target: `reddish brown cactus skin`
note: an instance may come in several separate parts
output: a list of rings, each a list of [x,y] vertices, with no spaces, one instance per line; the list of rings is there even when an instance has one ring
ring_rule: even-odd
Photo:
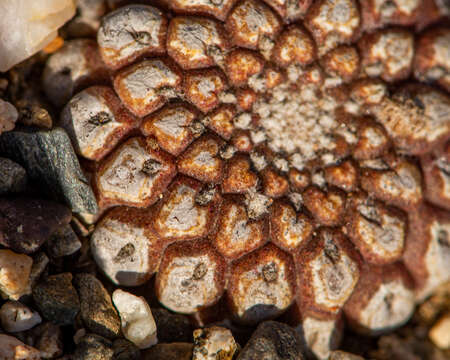
[[[130,282],[140,284],[156,272],[156,293],[162,304],[174,310],[210,318],[212,306],[226,306],[235,321],[252,324],[279,315],[293,304],[301,313],[297,320],[304,329],[307,343],[319,358],[325,358],[338,339],[337,335],[346,316],[358,331],[375,332],[362,314],[387,286],[380,277],[397,279],[420,300],[450,275],[432,266],[432,259],[447,260],[449,192],[450,97],[447,92],[448,62],[440,52],[448,48],[448,26],[444,24],[422,31],[426,25],[446,18],[445,10],[440,1],[405,1],[309,0],[159,0],[147,5],[124,6],[104,17],[98,36],[98,47],[89,45],[110,71],[110,88],[93,87],[77,95],[73,101],[89,92],[98,101],[106,92],[110,94],[109,108],[123,128],[109,134],[105,115],[98,117],[101,133],[110,139],[91,152],[78,151],[87,161],[101,210],[118,206],[102,215],[91,242],[98,247],[119,224],[105,225],[110,219],[124,222],[130,233],[122,239],[110,238],[115,247],[103,253],[96,248],[97,265],[118,285],[123,285],[115,274],[133,250],[127,237],[148,241],[138,258],[152,259],[143,276]],[[89,134],[93,125],[78,117],[62,116],[64,127],[78,126],[82,130],[71,135],[75,143],[84,144],[79,134]],[[76,91],[95,81],[90,67],[84,64],[78,69],[87,70],[86,84],[72,73]],[[397,327],[407,316],[385,326]],[[48,61],[47,74],[55,67],[54,61]],[[103,261],[121,260],[110,268]],[[252,288],[248,279],[253,279],[261,288]],[[356,310],[344,309],[349,300]],[[66,67],[77,69],[71,60]],[[134,30],[123,24],[137,24]],[[409,273],[415,283],[406,281]],[[410,84],[400,82],[408,77]]]

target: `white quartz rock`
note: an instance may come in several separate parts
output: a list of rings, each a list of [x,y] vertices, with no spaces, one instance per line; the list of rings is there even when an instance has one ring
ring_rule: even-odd
[[[132,342],[141,349],[149,348],[157,343],[156,329],[156,325],[150,308],[146,301],[142,297],[138,297],[122,290],[118,289],[113,292],[112,297],[113,302],[120,315],[121,321],[121,327],[125,338]]]
[[[32,328],[36,325],[42,322],[42,320],[39,314],[21,303],[17,301],[7,301],[0,309],[0,318],[1,324],[4,330],[8,332],[18,332],[27,330]]]
[[[24,60],[37,52],[43,48],[57,36],[57,30],[67,21],[75,15],[75,6],[73,0],[0,0],[0,12],[1,16],[0,27],[0,72],[6,71],[16,64]]]

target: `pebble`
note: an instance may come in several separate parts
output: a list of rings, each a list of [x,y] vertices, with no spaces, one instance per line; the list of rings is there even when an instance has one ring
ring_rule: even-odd
[[[8,298],[12,300],[18,300],[23,295],[31,293],[30,280],[30,274],[33,261],[31,257],[23,254],[19,254],[7,249],[2,249],[0,252],[0,293],[4,298]]]
[[[27,130],[17,130],[5,133],[0,136],[0,151],[13,160],[24,166],[30,179],[35,181],[39,184],[50,194],[63,200],[72,211],[88,222],[93,222],[98,209],[95,197],[91,187],[81,168],[68,136],[62,128],[55,128],[50,131],[39,131],[31,132]]]
[[[85,328],[79,328],[75,333],[73,336],[73,339],[74,343],[78,345],[81,340],[87,333]]]
[[[192,334],[193,330],[190,321],[185,315],[171,313],[165,309],[161,308],[153,308],[152,313],[155,320],[158,334],[158,339],[160,343],[183,342],[192,342]]]
[[[347,352],[341,351],[332,351],[330,355],[329,360],[364,360],[364,358],[360,356],[352,354]]]
[[[107,291],[99,280],[90,274],[83,273],[75,275],[74,282],[79,294],[81,306],[81,317],[87,329],[96,334],[109,338],[119,337],[121,325],[119,316],[112,303],[111,298]]]
[[[304,359],[302,343],[299,335],[293,328],[283,323],[272,321],[266,321],[259,325],[246,345],[238,355],[237,360],[252,360],[256,359],[273,360],[302,360]]]
[[[429,337],[434,344],[441,349],[450,349],[450,313],[447,313],[439,319],[436,323],[431,329],[429,333]]]
[[[113,342],[114,360],[140,360],[141,356],[139,348],[130,341],[120,338]]]
[[[33,264],[31,268],[30,279],[30,283],[32,288],[36,284],[42,275],[46,268],[49,262],[49,258],[47,256],[44,252],[39,252],[34,254],[33,255]]]
[[[22,94],[22,98],[15,103],[20,114],[18,122],[21,124],[28,126],[38,127],[46,129],[51,129],[53,125],[52,118],[49,113],[45,108],[40,99],[36,91],[32,87]]]
[[[25,169],[20,165],[13,161],[9,159],[0,157],[0,195],[8,193],[16,193],[24,191],[26,187],[27,183],[27,177]]]
[[[62,227],[55,232],[46,243],[47,253],[48,251],[49,255],[55,258],[71,255],[78,251],[81,247],[81,243],[78,237],[70,225],[65,225],[67,226]]]
[[[141,360],[192,360],[193,347],[194,345],[190,343],[183,343],[178,343],[158,344],[142,352]]]
[[[112,295],[113,302],[120,315],[122,331],[126,339],[134,343],[138,348],[143,349],[148,348],[154,345],[158,342],[157,335],[157,327],[150,308],[148,304],[143,297],[139,297],[119,289],[116,289]]]
[[[41,353],[42,358],[47,359],[54,359],[63,354],[63,350],[62,333],[60,327],[50,322],[45,322],[32,330],[35,337],[34,345]]]
[[[15,337],[4,334],[0,334],[0,359],[5,360],[37,360],[41,359],[40,351],[32,347],[27,345],[20,341]]]
[[[64,206],[52,201],[36,199],[22,198],[14,199],[0,199],[0,243],[5,246],[17,252],[30,254],[38,250],[46,240],[48,240],[52,233],[62,226],[69,223],[71,218],[71,211]]]
[[[63,273],[49,276],[37,284],[33,289],[33,298],[43,317],[55,324],[62,325],[68,325],[73,324],[76,316],[80,310],[80,304],[77,292],[72,285],[72,273]]]
[[[0,33],[11,33],[11,36],[2,36],[0,39],[0,72],[4,72],[42,49],[52,41],[57,35],[57,30],[75,14],[75,6],[73,1],[67,0],[40,0],[38,4],[32,4],[25,0],[5,0],[1,2],[0,11],[2,15],[2,20],[0,24]]]
[[[0,321],[3,329],[8,332],[18,332],[28,330],[41,323],[42,320],[40,315],[23,304],[17,301],[8,301],[4,303],[0,309]]]
[[[213,360],[217,359],[224,360],[232,360],[235,354],[238,350],[238,346],[230,330],[222,327],[213,326],[208,328],[194,330],[194,339],[193,360]]]
[[[112,360],[114,353],[111,341],[105,338],[95,334],[87,334],[81,339],[76,348],[75,352],[70,360]]]
[[[10,103],[1,99],[0,100],[0,135],[4,132],[13,130],[14,128],[19,115],[17,109]]]

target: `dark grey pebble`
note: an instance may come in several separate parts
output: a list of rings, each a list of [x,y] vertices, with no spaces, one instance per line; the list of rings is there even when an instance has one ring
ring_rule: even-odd
[[[60,228],[69,223],[71,219],[71,213],[69,209],[62,205],[52,201],[36,199],[23,198],[7,199],[0,199],[0,243],[5,246],[17,252],[30,254],[38,250],[45,241],[49,239],[50,235]]]
[[[13,161],[9,159],[0,157],[0,195],[8,193],[16,193],[24,191],[26,187],[27,181],[27,175],[25,169],[20,165]]]
[[[32,292],[34,301],[36,304],[42,316],[55,324],[62,325],[69,325],[74,323],[76,316],[80,310],[80,304],[77,292],[76,291],[72,284],[72,273],[63,273],[49,276],[35,286]]]
[[[119,336],[121,328],[120,318],[115,308],[112,303],[110,295],[99,280],[91,274],[83,273],[75,275],[74,282],[80,298],[81,310],[81,316],[86,328],[92,332],[108,338],[114,338]]]
[[[77,235],[69,224],[55,231],[51,236],[49,240],[47,241],[46,246],[49,255],[54,258],[66,256],[71,255],[77,251],[81,248],[81,243]]]
[[[116,339],[113,343],[114,356],[113,357],[114,360],[139,360],[141,357],[139,348],[131,342],[125,339],[121,338],[120,339]]]
[[[272,321],[268,321],[260,324],[255,331],[250,339],[237,358],[237,360],[301,360],[305,359],[303,352],[303,348],[300,336],[293,328],[283,323]]]
[[[73,360],[112,360],[114,353],[111,341],[100,336],[95,334],[88,334],[81,338],[76,348],[75,352],[71,358]]]
[[[0,153],[17,162],[25,168],[30,179],[41,185],[49,194],[54,195],[65,202],[73,212],[78,214],[84,219],[91,220],[98,210],[96,199],[89,183],[82,171],[79,162],[66,132],[59,127],[49,131],[16,130],[4,133],[0,137]]]
[[[186,316],[179,314],[175,314],[171,313],[165,309],[159,308],[153,308],[152,313],[156,324],[158,341],[161,343],[182,342],[192,342],[193,340],[192,336],[193,330],[189,320]]]

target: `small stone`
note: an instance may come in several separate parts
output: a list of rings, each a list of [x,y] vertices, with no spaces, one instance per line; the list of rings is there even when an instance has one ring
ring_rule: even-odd
[[[126,339],[128,339],[141,349],[144,349],[155,345],[158,341],[156,333],[157,329],[150,307],[143,297],[138,297],[127,292],[117,289],[112,295],[113,302],[120,315],[122,331]]]
[[[0,158],[0,194],[21,192],[24,191],[27,183],[27,177],[25,169],[23,167],[9,159],[5,158]]]
[[[237,358],[237,360],[251,360],[255,359],[280,360],[301,360],[305,359],[300,337],[294,329],[285,324],[273,321],[267,321],[260,324],[250,339]]]
[[[23,99],[19,100],[16,104],[17,108],[19,112],[19,123],[28,126],[34,126],[45,129],[51,129],[53,126],[53,122],[52,118],[49,113],[43,106],[38,99],[36,95],[32,94],[31,98]]]
[[[15,124],[18,118],[18,112],[16,108],[10,103],[1,99],[0,100],[0,135],[2,132],[14,130]]]
[[[329,360],[364,360],[364,358],[347,352],[342,351],[338,350],[340,351],[333,351],[330,355]]]
[[[158,344],[149,349],[142,353],[142,360],[192,360],[193,344],[189,343],[183,343],[179,342],[181,343]]]
[[[81,339],[79,343],[71,360],[112,360],[113,358],[114,352],[112,348],[112,343],[108,340],[98,335],[94,334],[88,334]]]
[[[72,285],[72,273],[63,273],[49,276],[34,287],[33,292],[33,298],[43,317],[56,324],[63,325],[68,325],[73,324],[76,316],[80,310],[80,304],[77,292]]]
[[[50,238],[46,244],[49,255],[56,258],[59,257],[71,255],[76,252],[81,248],[81,243],[76,234],[70,225],[66,225],[55,232]]]
[[[114,356],[114,360],[138,360],[141,358],[140,355],[140,351],[138,347],[131,342],[125,339],[120,338],[116,340],[115,340],[113,344]]]
[[[192,328],[189,320],[186,316],[179,314],[174,314],[162,308],[152,309],[152,313],[154,317],[158,334],[158,339],[160,343],[183,342],[192,342]]]
[[[17,254],[10,250],[1,249],[0,252],[0,293],[2,297],[17,300],[23,295],[31,293],[30,284],[30,274],[33,261],[31,257],[23,254]]]
[[[42,358],[47,359],[53,359],[63,354],[63,348],[62,335],[60,327],[51,323],[52,322],[46,322],[36,327],[32,331],[35,336],[34,346],[39,350],[40,350]]]
[[[32,328],[36,325],[42,322],[42,320],[39,314],[21,303],[17,301],[7,301],[0,309],[0,321],[3,329],[8,332],[18,332],[27,330]]]
[[[81,328],[77,330],[73,336],[73,339],[74,343],[78,345],[83,337],[86,335],[86,330],[85,328]]]
[[[193,360],[207,360],[211,359],[232,360],[234,355],[238,350],[238,346],[234,339],[230,329],[214,326],[213,327],[202,329],[198,329],[194,331],[194,339]]]
[[[100,281],[90,274],[85,273],[76,275],[74,280],[80,297],[81,309],[81,316],[86,327],[91,331],[102,336],[109,338],[114,338],[119,336],[120,332],[120,319],[118,314],[112,303],[110,296]]]
[[[40,352],[36,349],[23,343],[16,338],[15,337],[3,334],[0,334],[0,359],[9,360],[41,360]]]
[[[22,198],[14,199],[0,199],[0,243],[5,246],[15,251],[22,253],[33,253],[49,238],[52,233],[65,224],[69,223],[71,216],[69,209],[55,202],[45,200]]]
[[[429,333],[429,337],[436,346],[442,349],[450,349],[450,313],[447,313],[439,319],[435,325],[431,329]]]
[[[34,132],[24,131],[15,131],[4,133],[0,138],[0,151],[23,166],[26,170],[29,177],[38,183],[50,194],[62,199],[70,207],[73,212],[77,213],[87,222],[93,221],[98,209],[95,197],[88,181],[82,171],[68,136],[62,128],[56,128],[50,131],[38,131]]]
[[[34,287],[35,283],[39,280],[42,274],[46,268],[49,262],[49,259],[45,253],[46,252],[39,252],[33,255],[33,263],[31,268],[30,277],[30,283],[31,287]]]

